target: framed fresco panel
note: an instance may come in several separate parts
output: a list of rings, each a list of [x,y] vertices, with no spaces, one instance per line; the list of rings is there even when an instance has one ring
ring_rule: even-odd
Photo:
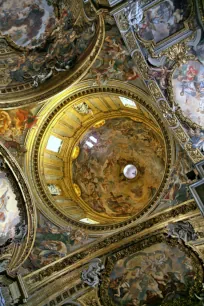
[[[189,28],[188,23],[190,21],[192,13],[192,2],[188,0],[179,1],[177,0],[164,0],[154,2],[143,9],[143,19],[139,24],[137,30],[137,36],[141,42],[143,42],[146,46],[151,45],[155,51],[159,51],[160,48],[165,49],[165,45],[170,43],[173,44],[177,41],[183,39],[188,36],[191,32]]]
[[[189,186],[191,192],[201,212],[204,217],[204,179],[201,180]]]
[[[200,62],[196,61],[189,61],[175,69],[172,75],[172,86],[174,97],[175,104],[180,108],[184,116],[188,118],[194,124],[200,127],[204,127],[204,66]]]
[[[163,305],[184,305],[184,300],[189,300],[189,290],[195,293],[203,276],[203,271],[199,260],[193,251],[183,245],[179,245],[176,239],[170,239],[163,235],[156,235],[145,239],[119,250],[107,259],[106,266],[106,270],[103,274],[99,294],[102,305],[117,306],[131,306],[135,305],[139,306],[146,305],[158,306]]]

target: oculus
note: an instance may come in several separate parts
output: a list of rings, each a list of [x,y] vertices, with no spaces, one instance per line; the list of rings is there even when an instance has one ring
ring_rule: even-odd
[[[123,171],[125,177],[129,179],[132,179],[136,177],[137,175],[137,169],[134,165],[130,164],[128,165],[126,165]]]

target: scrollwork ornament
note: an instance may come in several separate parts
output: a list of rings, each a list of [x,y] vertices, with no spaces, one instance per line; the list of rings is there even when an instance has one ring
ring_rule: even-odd
[[[178,127],[175,129],[174,130],[176,136],[181,143],[185,143],[189,140],[189,136],[187,134],[180,125],[179,127]]]
[[[191,54],[189,54],[190,47],[187,46],[185,41],[180,43],[176,44],[172,46],[166,50],[164,51],[160,54],[161,56],[165,55],[166,56],[171,60],[175,62],[177,66],[182,65],[180,64],[185,64],[188,60],[192,60],[195,59],[195,56]]]
[[[149,71],[149,69],[147,64],[145,60],[142,55],[140,50],[136,50],[136,52],[135,50],[132,56],[133,59],[137,65],[137,67],[141,73],[144,79],[149,79],[148,69]]]
[[[189,142],[185,144],[185,147],[186,151],[191,159],[192,159],[194,163],[197,163],[203,160],[204,160],[204,156],[199,149],[194,148],[192,143],[190,142]]]
[[[148,85],[150,92],[151,92],[153,97],[157,100],[161,98],[163,98],[163,96],[159,87],[155,81],[150,81]]]
[[[172,127],[176,127],[179,123],[175,115],[175,114],[169,106],[167,102],[165,100],[161,100],[159,103],[159,108],[160,108],[162,113],[164,117],[168,122],[171,128]]]

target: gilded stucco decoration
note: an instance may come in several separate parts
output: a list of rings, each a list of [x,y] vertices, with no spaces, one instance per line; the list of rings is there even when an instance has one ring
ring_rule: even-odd
[[[136,28],[130,24],[124,30],[124,25],[123,21],[127,16],[127,6],[122,6],[112,11],[121,33],[128,48],[155,100],[160,106],[163,99],[163,114],[176,137],[194,163],[198,162],[203,159],[203,125],[202,121],[203,115],[203,72],[203,29],[196,29],[195,25],[197,21],[192,22],[193,12],[196,8],[191,0],[185,2],[171,1],[155,2],[145,6],[145,3],[141,0],[140,5],[144,12],[145,18]],[[141,34],[150,39],[145,41]],[[144,27],[144,20],[150,21]],[[183,10],[182,5],[186,6],[188,10]],[[154,41],[163,38],[161,41]],[[185,20],[185,13],[187,19]]]
[[[83,77],[86,72],[94,61],[102,45],[104,37],[104,27],[103,16],[93,11],[91,18],[86,15],[83,2],[82,0],[76,1],[63,0],[58,2],[50,0],[34,0],[25,2],[5,1],[1,4],[0,45],[0,73],[1,77],[0,88],[0,104],[2,108],[18,106],[32,103],[42,101],[66,88],[79,79]]]
[[[204,35],[202,1],[184,0],[130,0],[126,1],[116,0],[42,0],[26,1],[3,0],[0,5],[0,193],[0,304],[6,306],[12,304],[34,306],[68,305],[93,306],[140,306],[144,305],[171,306],[200,306],[203,302],[203,271],[204,249],[203,218],[190,190],[190,185],[200,179],[195,163],[204,160],[203,99],[203,41]]]
[[[19,167],[13,158],[2,144],[0,144],[0,260],[8,260],[6,267],[7,273],[13,274],[19,266],[23,263],[28,256],[32,248],[35,239],[36,219],[36,215],[35,208],[29,187],[28,186],[24,176]]]
[[[200,216],[200,215],[195,202],[192,200],[178,206],[151,217],[124,230],[121,230],[109,236],[104,237],[92,244],[80,250],[80,253],[73,253],[51,264],[23,277],[27,289],[30,294],[56,279],[61,277],[67,273],[69,273],[78,267],[81,267],[81,263],[89,262],[89,261],[97,256],[104,256],[110,254],[114,249],[123,247],[127,249],[130,241],[138,241],[139,238],[145,235],[149,235],[159,230],[166,232],[166,227],[169,222],[173,222],[175,220],[184,220],[196,216]],[[162,240],[166,239],[166,235]]]
[[[42,113],[38,113],[41,120],[38,126],[38,130],[32,129],[27,138],[27,147],[30,154],[27,155],[27,160],[26,173],[35,180],[37,187],[34,192],[39,199],[39,208],[45,212],[50,219],[61,218],[65,223],[70,222],[75,225],[92,230],[99,230],[108,228],[114,228],[113,223],[120,223],[119,227],[128,223],[130,218],[138,218],[148,211],[151,207],[155,206],[167,181],[171,160],[173,144],[165,127],[157,114],[153,108],[148,102],[148,97],[138,90],[134,93],[134,87],[117,90],[119,84],[114,82],[107,88],[97,87],[91,88],[87,88],[87,83],[81,86],[86,86],[86,90],[73,89],[73,93],[65,99],[53,103],[53,107],[49,106],[49,112],[44,108]],[[126,216],[118,210],[114,212],[114,208],[121,198],[119,191],[112,190],[113,194],[108,207],[104,208],[107,212],[96,207],[96,205],[105,205],[99,203],[99,199],[93,203],[93,207],[90,201],[92,194],[97,196],[98,190],[94,191],[88,177],[94,175],[94,166],[90,165],[90,169],[81,172],[84,166],[79,164],[79,168],[76,168],[76,162],[78,165],[81,154],[93,154],[89,153],[90,146],[96,146],[94,135],[87,140],[84,148],[80,144],[83,135],[88,135],[86,130],[93,129],[96,134],[101,134],[101,129],[106,129],[106,124],[113,121],[121,125],[121,128],[127,129],[134,125],[138,129],[137,134],[142,137],[134,139],[134,129],[131,130],[133,134],[129,140],[130,144],[135,141],[140,143],[144,150],[143,155],[147,151],[146,144],[150,140],[147,134],[152,133],[154,140],[159,145],[154,144],[155,150],[155,157],[158,161],[159,172],[163,174],[157,185],[152,187],[146,181],[145,185],[148,191],[148,199],[144,199],[144,203],[137,212],[131,207],[131,198],[123,199],[121,203],[125,202],[129,209]],[[146,173],[146,166],[142,169],[139,161],[135,160],[138,165],[138,175],[135,184],[140,184],[142,177],[145,182],[148,178],[141,173]],[[81,101],[87,104],[90,109],[88,113],[83,114],[73,107],[73,105],[80,105]],[[60,195],[50,193],[47,186],[50,184],[54,185],[62,191]],[[79,156],[74,160],[71,158],[73,150],[76,146],[80,147]],[[88,189],[83,187],[86,182],[90,185],[90,198],[85,198]],[[104,180],[104,187],[110,191],[111,183],[106,182],[107,178],[100,178]],[[105,124],[101,127],[93,128],[94,124],[101,121],[105,120]],[[121,101],[120,96],[130,102],[134,105],[126,106]],[[128,119],[128,128],[123,124],[123,118],[132,117]],[[58,144],[56,149],[49,146],[53,140]],[[133,183],[129,182],[124,182],[127,186],[127,191]],[[86,219],[90,220],[89,224],[77,221]],[[127,141],[121,135],[121,140],[127,147]],[[80,180],[88,170],[87,179]],[[116,167],[122,171],[123,165],[117,166],[117,158],[116,161]],[[134,156],[129,156],[127,162],[134,160]],[[143,191],[141,190],[138,199],[142,197]],[[30,152],[29,147],[33,147],[34,151]],[[116,149],[117,150],[119,143],[115,143]],[[40,162],[35,163],[38,159],[40,155]],[[136,158],[142,159],[142,154]],[[97,167],[101,167],[99,158],[99,163]],[[95,175],[95,180],[100,179]],[[33,160],[32,166],[29,160]],[[123,206],[118,204],[121,210]],[[145,128],[149,131],[144,133]],[[114,168],[114,158],[112,162]],[[32,159],[29,158],[32,153]]]

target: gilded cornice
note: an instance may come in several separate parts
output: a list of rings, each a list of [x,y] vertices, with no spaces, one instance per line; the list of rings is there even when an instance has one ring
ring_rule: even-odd
[[[130,226],[118,232],[100,239],[96,242],[91,244],[88,246],[49,265],[24,277],[24,283],[29,294],[35,291],[62,276],[80,267],[94,258],[106,255],[122,246],[124,247],[133,241],[142,237],[151,235],[151,233],[162,232],[166,232],[166,227],[168,223],[188,219],[200,215],[200,213],[194,200],[191,200],[179,205],[164,212],[156,214],[155,216],[148,218],[136,225],[131,227]]]
[[[98,230],[96,231],[116,229],[129,224],[140,218],[138,217],[143,217],[155,207],[162,195],[162,191],[165,186],[166,185],[169,173],[174,157],[173,143],[170,135],[157,109],[147,95],[137,88],[117,81],[112,81],[104,87],[93,86],[89,86],[89,81],[76,85],[70,94],[64,95],[64,99],[55,99],[43,108],[42,112],[40,115],[41,119],[38,125],[38,129],[32,129],[28,135],[26,140],[28,152],[26,156],[26,167],[25,169],[31,185],[35,188],[34,193],[38,202],[38,207],[46,214],[48,218],[57,223],[57,220],[61,220],[66,224],[70,224],[82,227],[91,231]],[[41,142],[46,131],[53,124],[53,120],[58,112],[64,110],[67,105],[71,105],[76,102],[79,98],[101,93],[120,95],[133,100],[140,105],[147,109],[154,117],[163,133],[163,137],[165,141],[167,155],[166,172],[162,183],[156,196],[156,202],[151,204],[142,211],[141,214],[118,224],[108,225],[93,225],[83,224],[71,219],[64,214],[62,210],[58,209],[52,201],[51,197],[48,196],[44,189],[41,181],[41,177],[39,165],[39,156],[41,148]]]

